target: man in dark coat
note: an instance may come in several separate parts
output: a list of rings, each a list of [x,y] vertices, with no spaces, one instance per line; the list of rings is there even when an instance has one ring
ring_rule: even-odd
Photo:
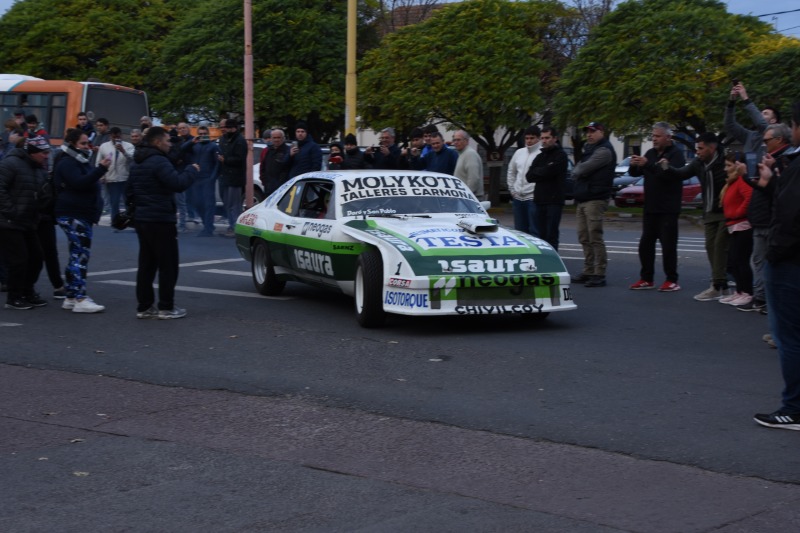
[[[526,180],[535,184],[533,200],[536,206],[535,213],[535,226],[539,232],[539,236],[550,244],[557,250],[559,243],[559,228],[565,197],[566,176],[568,169],[568,160],[566,154],[558,142],[557,130],[548,126],[541,129],[540,142],[540,151],[534,159],[526,174]]]
[[[290,151],[291,161],[291,166],[289,179],[305,173],[314,171],[318,171],[322,169],[322,152],[320,147],[308,132],[306,123],[300,120],[295,128],[295,136],[296,142]]]
[[[259,168],[259,177],[264,188],[265,196],[269,196],[283,184],[288,180],[291,161],[289,153],[289,147],[285,142],[285,133],[280,128],[274,128],[270,134],[270,146],[264,149],[264,155]]]
[[[50,146],[42,136],[27,138],[25,148],[15,148],[0,163],[0,257],[4,258],[7,271],[8,294],[5,308],[23,310],[46,305],[46,301],[39,297],[34,288],[34,281],[41,270],[42,252],[37,233],[37,227],[41,204],[49,199],[43,197],[46,192],[47,177],[45,168],[49,157]]]
[[[169,133],[162,127],[150,127],[146,133],[142,144],[136,151],[128,182],[128,203],[135,207],[134,221],[139,245],[138,268],[136,283],[137,306],[137,318],[175,319],[185,317],[187,310],[174,306],[174,294],[178,276],[179,266],[175,194],[187,190],[195,180],[200,169],[198,164],[189,164],[182,173],[178,173],[168,156],[171,146]],[[158,272],[158,303],[156,308],[153,285]]]
[[[222,125],[225,132],[219,142],[220,153],[218,157],[220,163],[219,186],[221,196],[228,220],[228,229],[224,235],[228,237],[234,237],[234,229],[237,220],[242,211],[243,190],[246,183],[246,163],[248,147],[245,140],[238,130],[238,123],[232,119],[226,119]]]

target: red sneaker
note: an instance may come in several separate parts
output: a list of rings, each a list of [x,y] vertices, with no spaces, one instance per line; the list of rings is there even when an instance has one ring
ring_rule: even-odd
[[[659,287],[658,291],[663,292],[672,292],[681,290],[681,287],[675,282],[666,281]]]
[[[653,282],[643,280],[639,280],[639,281],[633,284],[629,288],[632,290],[639,290],[652,289],[655,287]]]

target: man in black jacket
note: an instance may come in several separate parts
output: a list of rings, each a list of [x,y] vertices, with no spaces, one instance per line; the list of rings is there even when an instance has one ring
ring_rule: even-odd
[[[677,177],[662,177],[664,160],[672,167],[681,167],[686,163],[683,154],[672,142],[672,131],[670,125],[664,122],[657,122],[652,129],[653,147],[643,155],[631,155],[629,172],[631,176],[645,176],[644,197],[643,226],[638,251],[641,266],[640,279],[629,287],[633,290],[652,289],[654,285],[656,246],[657,239],[661,244],[663,264],[666,281],[657,289],[662,292],[671,292],[680,290],[677,268],[678,220],[682,205],[683,181]]]
[[[127,202],[135,207],[134,221],[139,245],[138,268],[136,283],[137,306],[137,318],[175,319],[185,317],[187,310],[174,306],[174,294],[178,276],[179,264],[175,194],[187,190],[196,179],[200,168],[197,164],[188,165],[182,173],[178,172],[167,155],[171,149],[170,137],[167,131],[160,127],[150,127],[145,135],[142,145],[136,150],[128,181]],[[158,303],[156,308],[153,285],[158,272]]]
[[[526,180],[535,184],[533,201],[536,206],[535,213],[536,227],[540,237],[548,242],[557,250],[559,243],[559,228],[565,197],[565,188],[568,165],[567,155],[558,143],[558,136],[555,128],[547,126],[541,129],[540,144],[540,152],[534,159],[526,174]]]
[[[703,221],[705,230],[705,248],[712,271],[712,283],[710,287],[693,297],[698,301],[716,301],[723,297],[728,289],[727,274],[727,261],[729,237],[721,204],[720,194],[725,184],[727,175],[725,171],[724,158],[719,149],[719,140],[713,132],[704,132],[696,138],[696,158],[685,166],[677,169],[671,166],[661,175],[661,179],[672,179],[677,176],[681,181],[697,175],[702,186]]]
[[[246,163],[248,147],[246,142],[238,130],[238,123],[232,119],[227,119],[221,124],[225,132],[219,142],[220,153],[218,157],[220,164],[219,187],[221,196],[228,219],[228,228],[224,236],[229,237],[234,237],[234,230],[236,222],[242,210],[243,189],[246,183]]]
[[[616,163],[616,155],[612,146],[605,136],[606,130],[605,126],[598,122],[591,122],[584,129],[587,136],[587,142],[584,146],[581,161],[574,167],[576,216],[578,239],[583,248],[584,260],[582,273],[571,280],[575,283],[583,283],[587,287],[602,287],[606,285],[607,254],[603,236],[603,219],[611,194]]]
[[[275,128],[270,133],[270,137],[271,145],[265,149],[265,153],[259,168],[259,177],[264,188],[265,196],[269,196],[283,184],[288,180],[291,163],[288,146],[285,142],[285,134],[280,128]]]
[[[0,163],[0,257],[4,258],[6,264],[8,292],[5,308],[23,310],[46,305],[46,301],[39,297],[34,288],[34,281],[40,272],[42,263],[42,252],[37,233],[40,205],[47,199],[43,197],[47,180],[45,167],[49,156],[50,146],[42,136],[27,138],[25,148],[14,148]]]

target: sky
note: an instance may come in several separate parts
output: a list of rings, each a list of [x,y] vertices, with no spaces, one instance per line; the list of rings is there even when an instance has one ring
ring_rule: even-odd
[[[756,2],[752,0],[727,0],[728,9],[730,13],[744,14],[758,16],[787,11],[794,11],[790,13],[760,17],[762,21],[773,24],[780,33],[800,38],[800,6],[796,0],[771,0],[767,2]],[[0,14],[5,12],[14,2],[14,0],[0,0]]]

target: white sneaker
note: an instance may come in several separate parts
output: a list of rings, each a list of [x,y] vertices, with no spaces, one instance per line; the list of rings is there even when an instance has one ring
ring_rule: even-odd
[[[744,294],[737,291],[728,296],[725,296],[719,299],[719,302],[723,304],[729,304],[733,301],[740,298]]]
[[[72,310],[73,313],[96,313],[104,311],[105,307],[101,305],[97,304],[89,297],[85,297],[84,299],[77,299]]]
[[[737,307],[749,304],[752,300],[752,296],[746,293],[741,293],[740,297],[735,299],[728,302],[728,304],[732,306]]]
[[[711,301],[718,300],[722,295],[722,291],[714,288],[713,285],[707,289],[696,295],[693,298],[698,301]]]
[[[76,304],[76,299],[74,298],[65,298],[65,299],[62,304],[62,309],[69,310],[73,310]]]

